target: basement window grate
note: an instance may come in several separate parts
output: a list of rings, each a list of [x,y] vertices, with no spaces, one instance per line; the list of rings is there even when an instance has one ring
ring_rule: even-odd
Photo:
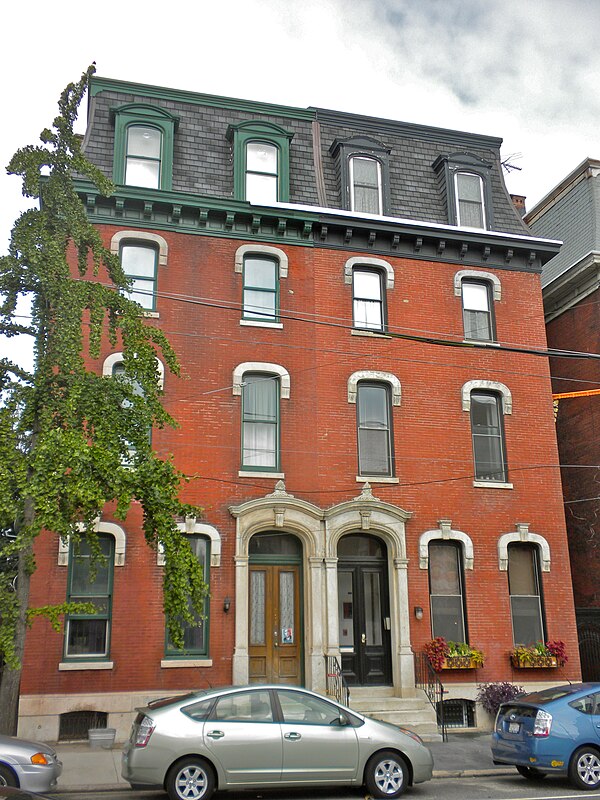
[[[446,728],[464,728],[475,727],[475,704],[473,700],[457,699],[451,699],[443,701],[444,720]],[[439,704],[438,702],[438,724],[440,721]]]
[[[107,713],[99,711],[89,710],[84,710],[64,713],[60,715],[59,734],[58,741],[76,741],[88,739],[88,729],[107,728]]]

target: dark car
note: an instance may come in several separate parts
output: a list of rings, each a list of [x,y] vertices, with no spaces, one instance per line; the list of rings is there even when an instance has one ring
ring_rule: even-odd
[[[580,789],[595,790],[600,789],[600,683],[580,683],[559,686],[524,695],[501,705],[498,712],[492,737],[492,754],[494,763],[514,765],[520,774],[531,780],[541,779],[549,774],[566,775],[574,786]]]

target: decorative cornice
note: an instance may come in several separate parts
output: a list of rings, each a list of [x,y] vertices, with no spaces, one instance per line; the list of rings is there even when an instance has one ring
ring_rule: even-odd
[[[95,223],[142,229],[167,230],[196,235],[317,246],[348,251],[365,251],[376,255],[406,257],[415,260],[440,261],[472,267],[484,266],[513,271],[540,273],[543,265],[559,251],[560,243],[547,239],[491,231],[464,229],[453,226],[400,218],[357,215],[339,210],[280,203],[272,206],[256,206],[244,201],[119,185],[113,197],[105,198],[90,182],[76,180],[76,188],[86,207],[90,220]]]

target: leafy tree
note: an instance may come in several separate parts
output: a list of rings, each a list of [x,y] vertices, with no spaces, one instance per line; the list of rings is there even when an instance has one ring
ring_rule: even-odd
[[[35,568],[34,543],[39,535],[76,539],[86,534],[97,557],[101,558],[93,523],[108,502],[121,519],[134,499],[142,505],[145,537],[150,547],[165,549],[164,607],[173,643],[183,646],[182,620],[193,624],[202,607],[207,590],[199,563],[174,523],[177,516],[195,515],[197,511],[177,499],[183,478],[170,460],[161,460],[152,450],[148,430],[176,424],[162,406],[157,354],[176,375],[180,369],[174,352],[164,334],[145,319],[140,306],[128,297],[129,283],[116,256],[104,247],[98,232],[89,221],[74,186],[74,175],[89,179],[107,197],[114,190],[109,180],[82,155],[80,139],[72,129],[94,65],[90,66],[76,84],[69,84],[60,97],[58,115],[40,137],[42,146],[26,146],[13,156],[7,172],[22,176],[24,196],[39,199],[39,208],[23,212],[14,225],[8,254],[0,259],[0,332],[8,337],[27,333],[33,340],[34,365],[30,372],[8,359],[0,359],[0,530],[12,530],[14,537],[4,543],[1,557],[17,563],[17,581],[0,579],[0,665],[5,661],[0,683],[0,733],[15,731],[21,666],[26,630],[35,616],[44,615],[59,629],[63,614],[77,610],[66,604],[29,609],[30,578]],[[124,374],[106,378],[87,367],[91,359],[98,358],[107,338],[112,348],[123,352]],[[24,295],[31,298],[31,322],[24,323],[16,317],[17,300]]]

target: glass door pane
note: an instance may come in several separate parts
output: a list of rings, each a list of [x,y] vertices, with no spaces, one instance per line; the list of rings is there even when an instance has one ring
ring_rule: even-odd
[[[279,612],[281,628],[280,639],[282,645],[295,643],[295,609],[294,586],[294,573],[281,571],[279,575]]]
[[[253,570],[250,574],[250,645],[265,645],[265,600],[266,572]]]
[[[365,624],[366,644],[369,646],[381,646],[383,638],[382,629],[381,595],[380,584],[380,574],[376,572],[365,572],[363,575],[363,583],[365,614]]]

